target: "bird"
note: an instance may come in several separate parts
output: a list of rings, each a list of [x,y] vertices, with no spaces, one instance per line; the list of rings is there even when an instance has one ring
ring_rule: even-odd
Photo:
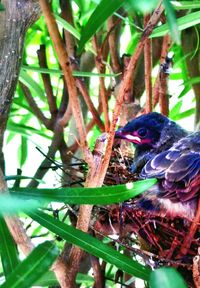
[[[157,183],[149,189],[140,197],[133,202],[135,206],[149,212],[154,212],[161,216],[168,216],[172,218],[179,217],[187,219],[194,219],[197,208],[198,199],[200,192],[200,132],[189,133],[177,124],[166,117],[156,112],[152,112],[134,119],[121,128],[116,133],[116,138],[121,138],[133,143],[136,148],[133,171],[138,171],[138,178],[142,179],[157,178]]]

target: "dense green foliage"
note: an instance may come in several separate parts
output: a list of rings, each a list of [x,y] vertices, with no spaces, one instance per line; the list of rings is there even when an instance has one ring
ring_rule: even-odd
[[[55,188],[63,185],[68,186],[70,181],[69,163],[65,163],[62,156],[61,150],[57,149],[50,157],[55,160],[48,162],[54,167],[53,171],[47,166],[44,174],[49,170],[44,179],[34,174],[44,157],[35,147],[40,148],[46,155],[54,140],[56,122],[62,115],[62,106],[66,108],[69,101],[60,66],[50,37],[42,15],[35,24],[27,31],[22,64],[19,79],[12,106],[6,132],[5,149],[6,175],[11,193],[9,197],[1,197],[0,204],[0,214],[9,214],[18,213],[37,247],[33,251],[25,260],[21,261],[20,255],[4,221],[0,217],[0,234],[5,236],[0,238],[0,248],[2,264],[1,274],[3,283],[5,277],[6,282],[0,287],[32,287],[34,283],[42,287],[54,285],[57,281],[52,273],[46,273],[58,255],[64,245],[64,240],[71,244],[79,246],[88,252],[108,263],[105,271],[106,287],[115,287],[114,280],[117,268],[129,274],[147,281],[151,287],[172,287],[169,279],[173,278],[174,288],[186,287],[181,277],[175,270],[167,269],[159,270],[152,274],[149,267],[144,264],[136,255],[129,257],[122,254],[124,248],[120,247],[118,252],[103,242],[112,242],[109,238],[101,241],[71,226],[71,220],[68,214],[68,204],[86,204],[105,205],[121,202],[139,194],[155,183],[155,180],[136,182],[132,188],[122,185],[108,187],[88,189],[82,188]],[[114,16],[114,25],[118,26],[116,45],[120,60],[125,53],[133,55],[143,31],[143,14],[152,12],[157,7],[158,1],[104,0],[71,0],[73,21],[67,21],[61,12],[62,8],[56,0],[52,4],[53,13],[62,36],[64,30],[70,33],[76,47],[76,69],[72,70],[74,76],[84,80],[87,85],[90,97],[102,121],[106,121],[99,111],[100,103],[99,91],[101,87],[99,79],[104,79],[105,88],[107,92],[109,113],[112,112],[116,98],[109,93],[112,89],[113,82],[119,83],[120,76],[123,71],[114,71],[110,61],[111,57],[107,43],[108,34],[112,32],[107,27],[107,21],[110,16]],[[149,38],[158,40],[169,32],[173,42],[169,50],[174,54],[173,67],[169,77],[168,87],[170,110],[169,117],[193,131],[194,120],[199,118],[200,111],[196,108],[196,100],[198,96],[193,91],[193,84],[199,85],[200,77],[191,73],[188,62],[198,58],[199,50],[199,39],[200,5],[199,1],[171,1],[165,0],[163,3],[166,15],[166,24],[159,23]],[[73,117],[71,117],[64,130],[63,137],[69,152],[78,138]],[[186,49],[181,44],[181,36],[185,37],[185,29],[192,29],[194,45]],[[88,133],[88,141],[92,150],[96,139],[102,132],[98,125],[94,125]],[[82,287],[92,287],[94,278],[89,274],[81,274],[77,274],[77,283],[82,283]],[[48,89],[44,86],[47,81],[50,85],[52,97],[55,101],[59,113],[52,111],[47,97]],[[92,120],[92,116],[81,96],[80,98],[84,119],[86,125]],[[153,61],[152,80],[154,84],[159,68],[159,56]],[[103,69],[98,69],[94,58],[98,54],[101,58]],[[145,92],[143,86],[143,91],[136,98],[141,104],[145,102]],[[38,54],[45,50],[46,67],[39,59]],[[39,188],[26,188],[30,180],[35,180],[35,187],[39,184]],[[166,282],[160,286],[160,280],[166,277]],[[98,43],[98,51],[95,51],[94,42]],[[85,166],[83,176],[88,172]],[[44,80],[44,75],[49,76],[48,80]],[[160,111],[158,105],[154,109]],[[22,169],[18,174],[17,168]],[[81,158],[79,151],[77,158]],[[90,60],[85,60],[85,55]],[[59,169],[64,166],[64,171]],[[0,10],[4,8],[0,5]],[[59,237],[61,241],[56,241]]]

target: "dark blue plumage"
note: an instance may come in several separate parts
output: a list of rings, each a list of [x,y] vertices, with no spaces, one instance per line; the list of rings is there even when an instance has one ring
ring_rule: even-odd
[[[169,215],[173,217],[179,216],[192,219],[195,214],[197,203],[197,198],[200,192],[200,132],[189,134],[174,122],[169,120],[168,118],[157,113],[150,113],[133,120],[116,132],[116,136],[132,142],[136,145],[136,153],[135,160],[137,169],[142,158],[143,165],[139,165],[141,170],[139,174],[139,179],[158,178],[158,183],[143,194],[143,196],[136,200],[134,204],[138,207],[151,211],[153,210],[157,212],[161,215]],[[137,133],[142,127],[150,132],[146,133],[146,138],[143,138],[134,140],[134,137],[138,137]],[[162,124],[156,124],[152,125],[152,120]],[[129,136],[126,135],[132,135],[133,137]]]

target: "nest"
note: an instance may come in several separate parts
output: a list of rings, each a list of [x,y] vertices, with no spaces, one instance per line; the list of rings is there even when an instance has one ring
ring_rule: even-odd
[[[189,286],[190,287],[194,287],[192,272],[192,267],[193,259],[198,253],[198,248],[200,245],[200,234],[198,230],[191,240],[191,243],[183,255],[182,250],[182,245],[189,232],[191,224],[189,221],[177,217],[173,219],[147,212],[137,208],[134,204],[135,198],[118,205],[113,205],[102,208],[99,212],[98,219],[95,225],[95,229],[106,235],[113,234],[118,234],[121,244],[125,244],[127,249],[134,251],[136,250],[131,248],[137,244],[139,248],[134,254],[140,254],[143,258],[144,262],[149,265],[151,257],[151,264],[156,268],[162,266],[172,266],[177,268],[183,275]],[[130,167],[133,161],[133,158],[129,156],[122,156],[120,149],[115,149],[112,154],[110,163],[105,180],[105,185],[123,184],[129,182],[138,180],[137,175],[130,172]]]

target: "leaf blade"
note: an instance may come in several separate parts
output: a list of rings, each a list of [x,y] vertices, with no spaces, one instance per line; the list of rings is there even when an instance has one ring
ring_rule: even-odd
[[[64,239],[68,242],[80,247],[89,253],[96,256],[101,258],[128,273],[142,279],[147,280],[149,279],[150,271],[152,271],[148,268],[122,254],[110,247],[93,237],[60,221],[40,211],[31,213],[27,213],[31,218],[39,223],[43,226],[50,230],[51,232],[55,233]]]
[[[31,287],[35,282],[38,279],[43,275],[52,264],[56,258],[59,254],[59,251],[57,247],[52,242],[48,241],[45,242],[37,246],[25,260],[20,263],[16,268],[10,275],[6,281],[0,287],[2,288],[6,288],[10,287],[15,288],[24,288]]]

